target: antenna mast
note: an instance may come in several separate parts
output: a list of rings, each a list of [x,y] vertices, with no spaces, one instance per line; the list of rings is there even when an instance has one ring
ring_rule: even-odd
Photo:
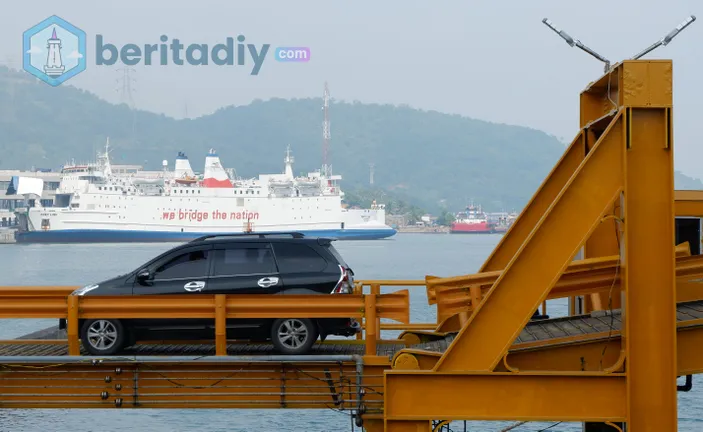
[[[118,72],[122,72],[122,77],[117,79],[118,83],[121,81],[121,87],[116,90],[121,93],[121,103],[127,104],[130,109],[134,109],[134,102],[132,94],[133,89],[131,84],[136,82],[136,79],[130,76],[130,72],[135,72],[137,71],[131,68],[126,67],[117,69]]]
[[[374,183],[374,173],[375,163],[371,162],[373,163],[369,163],[370,173],[369,181],[370,185],[373,185]]]
[[[323,102],[324,119],[323,122],[323,166],[322,173],[325,177],[329,177],[331,174],[331,167],[329,164],[329,143],[331,135],[330,132],[329,109],[329,103],[330,95],[327,81],[324,85]]]
[[[132,87],[132,83],[136,83],[136,79],[130,76],[130,72],[137,72],[134,69],[126,67],[117,69],[118,72],[122,72],[121,83],[121,87],[116,90],[121,93],[121,103],[125,103],[131,111],[132,117],[131,134],[131,138],[133,145],[136,141],[136,113],[135,106],[132,94],[133,89]],[[118,78],[116,82],[120,83],[120,78]]]

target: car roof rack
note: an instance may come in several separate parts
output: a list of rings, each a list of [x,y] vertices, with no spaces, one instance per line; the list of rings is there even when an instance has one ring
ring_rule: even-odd
[[[197,242],[219,238],[229,238],[233,237],[238,238],[264,238],[282,236],[288,236],[296,239],[305,238],[305,234],[298,232],[267,232],[265,233],[242,233],[220,234],[214,234],[202,236],[190,241],[190,243]]]

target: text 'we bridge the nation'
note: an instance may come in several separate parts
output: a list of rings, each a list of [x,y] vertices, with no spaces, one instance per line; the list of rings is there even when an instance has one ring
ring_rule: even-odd
[[[164,211],[162,214],[162,220],[183,220],[200,222],[210,220],[255,220],[259,218],[259,212],[243,211],[229,212],[216,210],[212,211],[199,211],[179,210],[177,211]]]

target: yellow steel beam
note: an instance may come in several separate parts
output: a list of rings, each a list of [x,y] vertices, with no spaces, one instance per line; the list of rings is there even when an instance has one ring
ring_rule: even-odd
[[[505,268],[523,244],[562,189],[582,162],[584,155],[584,144],[583,131],[580,131],[552,170],[508,230],[501,239],[481,268],[479,272],[500,271]]]
[[[675,202],[674,209],[676,217],[703,217],[703,190],[676,190],[674,194]]]
[[[585,91],[581,93],[580,100],[581,128],[585,128],[586,146],[584,155],[591,151],[598,138],[604,131],[603,126],[604,120],[614,111],[614,105],[611,101],[617,93],[617,83],[612,83],[602,92]],[[618,255],[618,240],[616,231],[617,227],[615,219],[608,218],[601,221],[585,243],[583,250],[585,259],[591,258]],[[614,288],[610,293],[591,293],[583,296],[584,301],[582,313],[589,313],[593,310],[597,310],[605,308],[620,308],[619,288]],[[619,209],[619,201],[606,213],[615,214]],[[571,297],[571,302],[575,301],[576,297]]]
[[[623,162],[622,132],[623,124],[620,112],[610,126],[570,179],[510,262],[436,366],[436,371],[467,370],[493,370],[534,312],[544,300],[574,256],[593,230],[622,188],[622,174],[619,168]],[[673,248],[669,245],[667,249],[673,254]]]
[[[612,374],[581,372],[575,373],[496,373],[463,373],[459,372],[443,373],[424,371],[386,371],[385,376],[384,411],[387,427],[389,423],[415,422],[427,419],[458,420],[592,421],[624,421],[626,416],[626,386],[624,374]]]
[[[582,94],[581,122],[609,123],[596,143],[530,232],[478,307],[432,370],[419,372],[396,371],[387,373],[385,385],[386,423],[388,431],[406,421],[414,423],[430,419],[545,419],[588,421],[626,421],[632,430],[676,430],[675,256],[671,246],[674,242],[673,169],[670,111],[671,101],[671,62],[626,61],[612,69]],[[612,368],[619,369],[627,358],[627,375],[582,372],[542,374],[492,372],[535,310],[547,296],[573,257],[601,222],[608,218],[620,221],[623,229],[622,280],[625,296],[624,355],[619,355]],[[615,198],[620,198],[623,215],[613,213]],[[663,412],[657,412],[657,401],[664,405]],[[583,394],[599,395],[593,398],[582,398]],[[654,369],[654,380],[647,375]],[[663,320],[662,328],[653,328]],[[655,224],[653,243],[651,228]]]
[[[619,227],[616,220],[612,218],[605,218],[599,225],[587,241],[584,247],[584,256],[586,259],[591,258],[617,255],[619,248]],[[610,292],[604,292],[594,293],[584,296],[585,304],[584,310],[580,313],[590,313],[591,311],[615,308],[621,308],[620,287],[616,287]],[[610,214],[620,214],[620,207],[618,202],[607,212]]]
[[[627,110],[627,154],[625,168],[626,177],[624,191],[624,261],[625,323],[624,340],[627,356],[628,427],[635,431],[672,431],[677,429],[676,360],[676,318],[675,257],[669,245],[674,244],[674,193],[673,144],[671,124],[672,62],[649,61],[645,62],[625,62],[619,72]]]

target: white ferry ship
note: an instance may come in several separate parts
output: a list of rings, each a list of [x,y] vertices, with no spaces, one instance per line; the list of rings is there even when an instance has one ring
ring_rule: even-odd
[[[149,177],[132,174],[116,174],[111,171],[108,145],[104,154],[99,154],[96,163],[64,166],[53,207],[34,206],[16,211],[21,226],[16,235],[17,243],[150,242],[171,242],[186,241],[208,234],[296,231],[312,236],[322,236],[343,239],[380,239],[393,236],[397,231],[385,224],[385,210],[383,205],[375,205],[368,209],[344,209],[341,202],[343,194],[338,185],[341,176],[313,172],[304,177],[295,177],[290,149],[286,152],[284,173],[263,175],[253,179],[236,179],[226,173],[214,149],[206,156],[204,175],[196,177],[185,154],[180,152],[173,171],[169,171],[165,160],[163,172],[156,176]],[[18,177],[12,179],[7,193],[22,195],[29,201],[41,192],[43,185],[40,179]]]

